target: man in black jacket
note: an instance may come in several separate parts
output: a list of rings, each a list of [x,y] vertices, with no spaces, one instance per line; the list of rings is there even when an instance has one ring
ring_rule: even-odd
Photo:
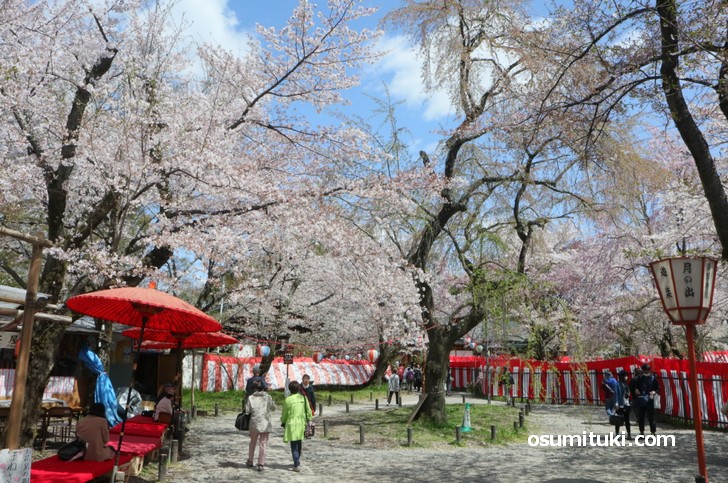
[[[640,434],[644,436],[645,418],[646,414],[650,427],[650,431],[654,436],[656,429],[654,414],[654,396],[659,393],[659,384],[655,375],[651,373],[651,369],[648,363],[642,366],[642,375],[637,378],[634,391],[635,399],[637,403],[638,413],[638,422]]]

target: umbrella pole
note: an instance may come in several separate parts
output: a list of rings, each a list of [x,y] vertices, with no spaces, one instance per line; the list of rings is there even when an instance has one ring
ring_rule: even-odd
[[[142,320],[141,329],[138,346],[134,352],[131,378],[128,390],[125,409],[119,436],[119,439],[111,477],[111,482],[114,483],[118,469],[120,458],[120,452],[124,435],[125,427],[128,415],[129,406],[136,374],[141,346],[143,340],[144,330],[148,320],[148,316],[143,313]]]
[[[176,397],[177,401],[177,405],[181,410],[182,404],[182,391],[183,387],[182,380],[182,343],[181,339],[178,343],[177,352],[177,391],[177,395]]]

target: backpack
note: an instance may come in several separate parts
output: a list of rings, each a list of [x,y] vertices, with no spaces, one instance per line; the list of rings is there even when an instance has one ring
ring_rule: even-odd
[[[405,376],[407,381],[413,381],[414,379],[414,372],[412,371],[408,371]]]

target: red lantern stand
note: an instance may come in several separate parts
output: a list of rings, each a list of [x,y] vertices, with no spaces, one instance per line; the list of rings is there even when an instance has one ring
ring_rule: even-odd
[[[708,482],[702,427],[702,412],[699,399],[697,379],[697,369],[694,337],[696,325],[704,323],[712,307],[717,264],[717,260],[706,257],[673,257],[651,263],[650,267],[659,292],[663,308],[674,325],[685,325],[690,373],[689,380],[693,410],[693,419],[695,429],[699,475],[695,477],[696,482]]]

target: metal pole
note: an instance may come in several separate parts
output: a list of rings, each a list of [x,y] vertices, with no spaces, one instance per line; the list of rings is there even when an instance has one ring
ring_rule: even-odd
[[[702,427],[702,412],[699,398],[697,380],[696,358],[694,340],[695,324],[687,324],[686,329],[690,372],[689,377],[693,410],[693,417],[695,430],[699,473],[705,478],[705,482],[708,483],[708,479],[705,456]]]
[[[18,449],[22,417],[22,413],[24,402],[31,343],[39,277],[42,260],[42,245],[33,245],[30,268],[29,270],[23,317],[23,323],[19,353],[15,371],[13,391],[7,425],[5,447],[11,450]]]

